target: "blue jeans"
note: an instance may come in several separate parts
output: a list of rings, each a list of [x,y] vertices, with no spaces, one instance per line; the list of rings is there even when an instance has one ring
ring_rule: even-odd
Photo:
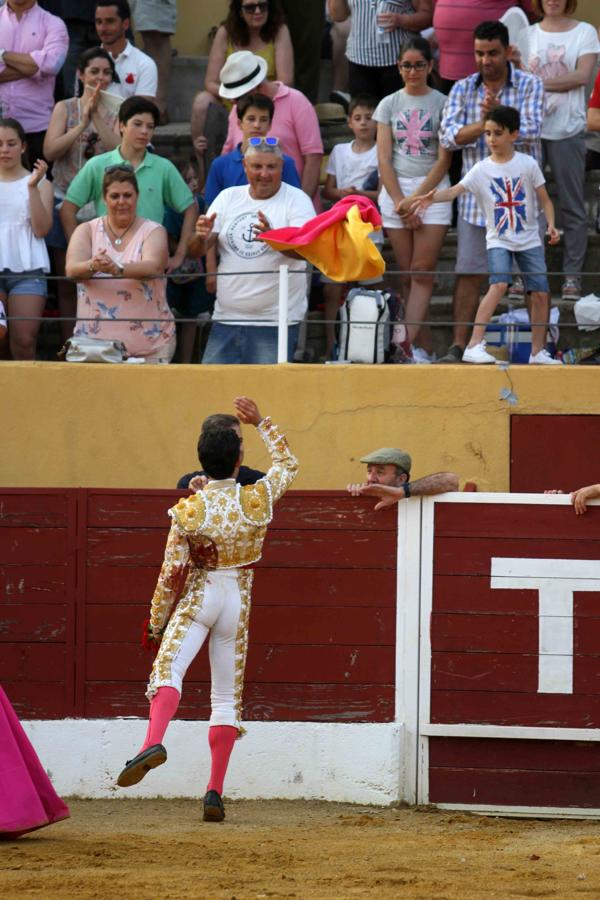
[[[202,360],[202,364],[277,364],[278,330],[276,326],[254,326],[213,322],[210,334]],[[288,327],[288,361],[292,361],[299,335],[299,323]]]
[[[511,284],[513,279],[509,273],[513,270],[513,260],[515,260],[520,270],[526,292],[542,292],[549,293],[549,286],[546,274],[546,267],[544,249],[541,245],[521,251],[513,251],[503,248],[489,248],[487,252],[488,264],[490,276],[489,284],[502,283]]]

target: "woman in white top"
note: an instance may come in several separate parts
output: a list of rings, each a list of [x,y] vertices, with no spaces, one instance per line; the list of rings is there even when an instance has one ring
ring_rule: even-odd
[[[43,273],[49,271],[49,260],[44,239],[52,224],[53,192],[51,184],[44,178],[48,167],[45,162],[37,160],[32,174],[21,162],[26,147],[24,130],[18,121],[8,118],[0,118],[0,301],[6,301],[9,320],[9,341],[12,358],[16,360],[31,360],[35,358],[37,336],[46,300],[47,288]],[[24,319],[16,319],[12,317],[33,317]]]
[[[414,344],[427,313],[433,288],[433,276],[425,273],[435,270],[440,252],[452,215],[451,203],[442,203],[432,214],[431,207],[421,216],[409,213],[412,197],[438,187],[448,187],[450,183],[447,174],[453,154],[438,143],[438,132],[446,97],[428,85],[428,80],[434,63],[429,42],[416,36],[402,46],[398,60],[398,67],[406,86],[381,101],[372,117],[378,122],[377,141],[380,178],[383,184],[379,197],[382,219],[399,269],[410,275],[406,308],[407,335],[409,343]],[[423,355],[420,361],[429,361]]]
[[[47,160],[54,163],[52,172],[55,201],[53,226],[46,240],[47,246],[52,249],[55,275],[64,275],[67,242],[60,219],[59,210],[71,182],[90,158],[113,149],[121,142],[116,126],[118,117],[117,105],[111,110],[105,108],[101,102],[100,91],[108,91],[112,83],[118,79],[113,59],[107,51],[100,47],[94,47],[83,52],[78,59],[77,74],[83,88],[83,94],[60,101],[54,107],[44,140],[44,155]],[[60,316],[66,319],[60,323],[64,341],[73,333],[76,299],[74,285],[67,281],[57,281],[57,296]]]
[[[591,81],[600,46],[596,29],[589,24],[572,18],[577,6],[577,0],[533,0],[533,9],[543,17],[542,21],[528,29],[529,43],[529,69],[543,80],[546,94],[546,108],[541,132],[545,158],[552,171],[557,190],[560,221],[564,230],[563,270],[565,275],[562,291],[563,299],[579,299],[581,288],[579,274],[583,271],[587,246],[588,224],[584,201],[585,160],[586,150],[584,135],[586,126],[586,87]]]

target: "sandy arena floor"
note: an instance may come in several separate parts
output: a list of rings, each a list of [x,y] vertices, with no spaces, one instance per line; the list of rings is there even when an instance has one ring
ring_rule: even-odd
[[[424,809],[384,809],[312,802],[228,802],[225,824],[204,824],[200,819],[200,804],[189,800],[75,801],[71,802],[72,819],[9,843],[0,843],[0,896],[5,900],[35,896],[50,900],[101,898],[124,900],[198,898],[345,898],[358,897],[457,900],[488,897],[600,898],[600,824],[592,821],[544,821],[498,819]]]

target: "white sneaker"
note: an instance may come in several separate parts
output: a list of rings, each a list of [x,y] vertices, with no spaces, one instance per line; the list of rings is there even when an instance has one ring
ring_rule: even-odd
[[[429,364],[433,363],[436,359],[435,352],[430,356],[424,349],[411,345],[412,355],[414,363],[419,364]]]
[[[531,354],[529,358],[529,364],[534,365],[562,365],[562,361],[558,359],[553,358],[546,349],[542,349],[535,354]]]
[[[466,363],[481,364],[496,364],[496,358],[485,351],[486,343],[487,342],[483,341],[473,347],[467,347],[464,351],[462,361]]]

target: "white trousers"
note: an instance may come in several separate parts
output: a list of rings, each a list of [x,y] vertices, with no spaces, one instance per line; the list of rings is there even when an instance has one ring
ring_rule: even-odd
[[[188,669],[209,635],[209,657],[211,673],[211,725],[228,725],[241,728],[241,696],[247,647],[247,623],[249,612],[249,572],[241,572],[236,569],[210,571],[206,577],[201,605],[188,627],[170,663],[170,684],[181,693],[183,680]]]

